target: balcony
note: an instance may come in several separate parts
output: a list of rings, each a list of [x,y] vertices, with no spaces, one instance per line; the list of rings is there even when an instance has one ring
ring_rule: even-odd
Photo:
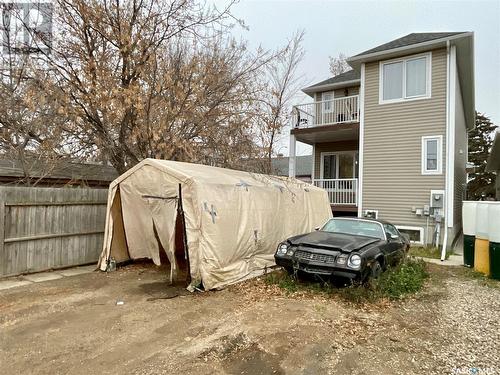
[[[297,105],[293,107],[292,114],[292,124],[293,128],[309,128],[319,126],[331,125],[347,123],[359,122],[359,95],[354,95],[352,96],[344,97],[331,100],[321,101]]]
[[[358,178],[351,178],[349,179],[313,179],[313,185],[324,189],[327,191],[329,199],[331,205],[344,206],[357,206],[358,188]]]

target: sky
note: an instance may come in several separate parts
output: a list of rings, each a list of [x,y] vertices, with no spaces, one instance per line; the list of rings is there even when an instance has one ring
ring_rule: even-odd
[[[304,1],[282,0],[242,0],[232,8],[232,13],[246,23],[248,30],[238,28],[234,30],[235,36],[248,40],[250,47],[257,48],[259,45],[267,49],[274,49],[285,44],[287,40],[298,30],[305,30],[304,48],[306,53],[297,74],[302,75],[306,86],[331,77],[328,66],[329,56],[338,56],[340,52],[350,56],[413,32],[473,31],[475,35],[475,95],[476,109],[491,118],[494,123],[500,126],[500,0],[480,1],[338,1],[332,0],[326,1],[312,0]],[[307,154],[311,152],[307,145],[299,145],[298,154]],[[280,150],[287,154],[287,141],[283,140],[284,144]],[[227,2],[222,0],[214,0],[219,6]]]

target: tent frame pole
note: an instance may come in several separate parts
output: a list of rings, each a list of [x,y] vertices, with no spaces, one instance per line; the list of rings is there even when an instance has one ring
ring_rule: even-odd
[[[183,208],[182,191],[182,187],[180,183],[178,185],[179,192],[178,193],[178,215],[180,215],[182,224],[183,235],[184,255],[187,262],[187,274],[186,279],[188,283],[191,281],[190,264],[188,248],[187,237],[186,224],[184,212]]]

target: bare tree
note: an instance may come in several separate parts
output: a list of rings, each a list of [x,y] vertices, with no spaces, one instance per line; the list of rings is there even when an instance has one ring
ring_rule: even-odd
[[[41,91],[38,82],[43,80],[44,70],[36,71],[37,79],[31,79],[35,71],[31,54],[34,49],[34,39],[25,38],[23,27],[24,15],[21,9],[15,8],[13,4],[3,4],[3,19],[4,25],[0,59],[0,157],[14,160],[16,167],[21,167],[24,175],[22,182],[29,185],[36,185],[45,175],[49,174],[60,163],[64,156],[59,150],[63,140],[63,128],[64,118],[58,111],[59,105],[55,103]]]
[[[295,78],[296,68],[303,55],[300,45],[302,34],[298,34],[285,48],[272,52],[259,49],[251,52],[244,42],[237,42],[230,37],[231,24],[237,22],[230,13],[233,0],[222,11],[195,0],[170,0],[162,2],[155,0],[54,0],[54,35],[49,48],[40,48],[26,74],[32,91],[19,91],[19,98],[31,105],[30,114],[35,104],[40,104],[41,112],[53,119],[50,125],[30,133],[40,138],[37,148],[52,146],[51,151],[54,156],[70,155],[83,159],[107,160],[121,173],[144,158],[149,157],[206,163],[226,167],[241,167],[241,160],[266,156],[270,162],[278,136],[286,122],[289,103],[297,82]],[[44,39],[32,38],[40,43],[48,43]],[[24,119],[19,129],[28,122]]]
[[[260,133],[260,143],[265,162],[261,170],[266,173],[272,173],[272,157],[276,152],[276,146],[280,141],[280,136],[288,123],[291,106],[291,102],[302,83],[302,77],[297,77],[297,69],[304,56],[304,51],[302,47],[304,32],[302,31],[296,33],[289,41],[286,47],[273,62],[266,67],[266,73],[263,84],[263,96],[261,104],[258,108],[260,123],[259,129]]]
[[[262,54],[249,61],[243,61],[240,52],[245,49],[245,45],[234,43],[222,43],[224,50],[213,41],[223,39],[226,20],[231,19],[228,8],[219,11],[190,0],[153,1],[109,1],[57,0],[55,4],[55,23],[57,31],[52,44],[52,53],[44,55],[39,62],[49,67],[50,77],[36,80],[46,96],[54,98],[69,121],[65,124],[65,130],[69,135],[66,151],[85,156],[97,152],[112,163],[120,173],[145,157],[162,157],[183,160],[193,160],[200,145],[204,144],[208,135],[212,136],[219,130],[214,128],[215,122],[225,118],[227,123],[219,129],[233,126],[234,119],[226,112],[234,89],[265,62],[267,55]]]
[[[351,69],[349,65],[348,65],[346,61],[347,57],[344,53],[338,53],[340,54],[336,57],[329,56],[329,65],[330,71],[334,77],[345,72]]]
[[[172,0],[165,2],[150,0],[106,1],[56,0],[55,24],[58,31],[52,43],[52,52],[39,61],[50,67],[49,76],[37,81],[46,96],[53,98],[68,119],[64,127],[66,138],[65,151],[86,157],[92,156],[106,159],[121,173],[145,157],[152,157],[186,161],[205,162],[223,166],[234,166],[238,159],[255,153],[254,127],[256,115],[253,104],[259,93],[258,83],[264,68],[280,54],[260,50],[250,54],[245,43],[237,43],[228,36],[228,28],[234,20],[228,11],[233,2],[220,11],[193,0]]]

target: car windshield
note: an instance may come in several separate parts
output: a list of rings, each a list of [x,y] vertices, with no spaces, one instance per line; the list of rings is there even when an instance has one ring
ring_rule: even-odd
[[[379,223],[365,220],[345,219],[331,219],[325,224],[321,230],[327,232],[366,236],[375,238],[384,239],[384,235],[382,227]]]

